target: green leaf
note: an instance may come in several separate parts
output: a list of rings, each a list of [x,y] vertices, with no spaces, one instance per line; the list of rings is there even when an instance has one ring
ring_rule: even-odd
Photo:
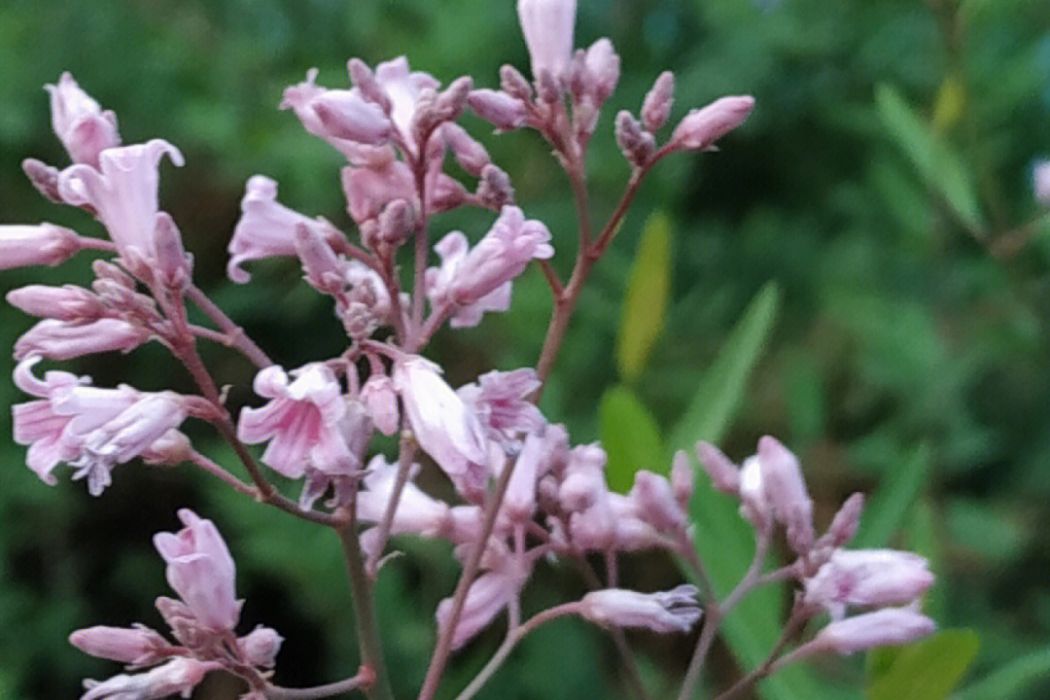
[[[730,335],[711,367],[705,372],[694,398],[671,435],[670,446],[672,450],[685,449],[690,450],[697,440],[716,442],[723,437],[743,398],[749,376],[757,362],[772,330],[779,304],[779,290],[773,282],[764,286],[752,301]]]
[[[671,275],[671,221],[665,213],[657,212],[650,217],[645,226],[636,256],[630,274],[626,291],[617,345],[617,356],[619,371],[626,382],[634,381],[644,370],[649,354],[665,325]]]
[[[943,630],[927,639],[900,649],[887,669],[870,683],[867,695],[870,700],[943,700],[954,690],[975,658],[979,647],[979,640],[976,632],[969,629]]]
[[[1003,665],[980,680],[963,689],[956,695],[957,700],[997,700],[1020,697],[1023,690],[1036,681],[1045,680],[1050,674],[1050,647],[1046,647],[1016,659]]]
[[[664,448],[657,423],[649,411],[629,387],[617,386],[606,391],[601,399],[599,410],[601,439],[608,457],[606,475],[610,488],[619,492],[626,492],[631,486],[635,472],[640,469],[660,470],[665,468]]]
[[[887,130],[912,163],[929,188],[941,195],[959,220],[967,229],[979,235],[983,232],[983,224],[976,195],[976,189],[972,181],[969,170],[948,143],[935,134],[931,128],[908,104],[896,88],[888,85],[879,85],[876,90],[876,105],[881,119]]]
[[[923,444],[914,451],[910,458],[901,460],[894,465],[885,477],[884,482],[866,507],[859,530],[852,545],[858,548],[876,548],[886,546],[897,529],[901,527],[927,482],[930,470],[929,448]]]
[[[669,447],[674,450],[683,449],[691,454],[693,445],[700,439],[717,442],[723,438],[742,401],[749,378],[763,351],[773,328],[779,304],[779,293],[775,284],[769,283],[758,293],[732,331],[715,360],[703,375],[694,400],[673,432]],[[708,568],[718,595],[724,597],[740,579],[750,563],[754,549],[752,528],[739,517],[737,502],[713,490],[706,479],[699,479],[691,507],[698,550]],[[766,586],[751,593],[727,617],[723,626],[725,638],[744,668],[754,668],[766,658],[781,633],[785,598],[778,586]],[[835,697],[805,667],[788,667],[767,680],[759,687],[762,697],[773,700]]]

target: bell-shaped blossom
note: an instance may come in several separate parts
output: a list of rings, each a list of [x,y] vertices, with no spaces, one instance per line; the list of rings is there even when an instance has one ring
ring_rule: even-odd
[[[95,210],[121,254],[129,262],[155,259],[154,234],[158,210],[159,162],[166,154],[177,167],[183,165],[183,156],[175,146],[161,139],[155,139],[146,143],[107,149],[100,154],[98,169],[87,165],[74,165],[62,172],[59,181],[59,192],[67,203],[78,206],[89,205]]]
[[[776,439],[765,435],[760,440],[758,446],[758,457],[762,474],[763,487],[772,507],[775,518],[786,527],[789,545],[799,554],[805,554],[813,544],[812,504],[797,457]]]
[[[139,666],[154,664],[170,655],[173,650],[171,645],[157,632],[142,625],[136,625],[130,628],[96,626],[74,631],[69,637],[70,643],[85,653],[96,657],[120,662],[125,664]]]
[[[391,534],[411,533],[432,537],[439,536],[446,525],[449,514],[449,505],[430,496],[410,480],[404,485],[391,526]],[[364,488],[358,495],[358,516],[361,521],[378,524],[383,520],[394,492],[398,466],[386,462],[382,455],[378,455],[370,461],[364,481]],[[418,471],[418,465],[413,465],[412,472]]]
[[[386,374],[377,373],[370,376],[361,389],[360,398],[377,429],[385,435],[389,436],[393,435],[398,431],[400,422],[397,394],[392,381]]]
[[[61,141],[74,163],[80,163],[95,167],[99,166],[99,156],[103,150],[119,146],[120,142],[115,114],[111,111],[103,111],[98,103],[80,87],[68,71],[61,75],[57,85],[46,85],[45,89],[50,93],[52,124],[55,133]]]
[[[532,259],[548,259],[553,256],[553,248],[549,245],[550,233],[544,224],[535,220],[526,220],[521,209],[506,205],[492,228],[481,241],[467,252],[465,238],[459,233],[449,234],[435,246],[442,258],[442,267],[428,270],[427,289],[428,297],[435,306],[448,305],[456,310],[451,323],[454,327],[475,326],[485,310],[504,310],[509,303],[510,289],[508,284],[523,272]]]
[[[560,78],[571,61],[574,41],[574,28],[576,16],[576,0],[519,0],[517,9],[521,26],[530,56],[533,77],[539,80],[543,72],[549,72],[553,78]]]
[[[450,477],[465,474],[471,464],[480,465],[487,464],[488,458],[487,440],[480,422],[475,414],[441,377],[439,367],[421,357],[412,355],[405,355],[395,360],[393,376],[394,385],[401,397],[406,417],[419,444]]]
[[[6,299],[8,303],[27,314],[43,318],[49,318],[67,322],[95,320],[105,313],[105,307],[97,296],[85,289],[71,285],[56,287],[44,285],[30,285],[8,292]]]
[[[362,99],[356,91],[348,90],[325,90],[311,100],[310,106],[317,115],[327,135],[333,138],[370,145],[379,145],[385,143],[390,133],[391,123],[379,107]]]
[[[461,614],[452,636],[452,649],[459,649],[489,625],[520,593],[528,572],[520,570],[517,564],[508,557],[499,568],[479,576],[473,583],[468,591]],[[440,635],[444,635],[450,623],[452,600],[446,597],[438,606],[436,616]]]
[[[1034,197],[1039,204],[1045,207],[1050,207],[1050,160],[1044,160],[1037,163],[1034,167],[1032,173],[1032,184]]]
[[[910,603],[920,597],[934,583],[934,576],[928,569],[928,562],[921,556],[908,552],[883,549],[870,550],[837,550],[812,578],[805,582],[805,601],[827,608],[834,618],[841,618],[848,606],[877,607]]]
[[[504,92],[487,89],[480,89],[472,92],[468,99],[469,106],[479,117],[489,122],[500,131],[508,131],[520,128],[526,124],[529,115],[527,103]]]
[[[731,96],[720,98],[703,108],[690,111],[677,126],[671,138],[670,145],[676,148],[692,150],[707,150],[718,140],[741,125],[753,110],[755,102],[752,96]]]
[[[154,536],[154,545],[167,564],[166,579],[202,626],[217,632],[233,630],[238,622],[242,603],[235,598],[235,564],[223,538],[212,521],[201,518],[188,509],[182,509],[177,513],[185,528],[176,533],[161,532]]]
[[[248,180],[241,204],[242,213],[227,250],[231,256],[226,272],[233,282],[247,283],[251,276],[240,267],[244,262],[272,257],[296,256],[295,238],[298,227],[303,226],[324,235],[324,224],[321,220],[309,218],[277,202],[278,184],[273,179],[260,175],[255,175]]]
[[[118,319],[105,318],[88,323],[75,324],[53,319],[47,319],[39,322],[17,340],[14,349],[14,358],[21,360],[32,355],[36,355],[55,360],[67,360],[86,355],[114,351],[129,352],[148,341],[151,334],[140,327]]]
[[[694,585],[682,585],[670,591],[647,594],[623,589],[609,589],[591,592],[584,596],[579,603],[580,616],[603,627],[647,628],[660,633],[688,633],[702,617],[702,611],[696,599],[698,592]]]
[[[347,203],[347,211],[359,226],[379,217],[387,205],[399,200],[413,202],[416,198],[414,179],[410,168],[403,161],[391,161],[386,163],[364,167],[347,167],[342,170],[342,184]]]
[[[260,371],[253,382],[256,394],[270,400],[264,407],[246,408],[241,413],[238,424],[238,437],[248,445],[269,442],[262,458],[265,464],[289,478],[300,478],[309,466],[331,474],[348,474],[360,467],[360,458],[352,452],[348,443],[344,422],[349,414],[348,404],[338,380],[328,367],[320,363],[312,363],[292,372],[293,382],[281,367],[273,366]]]
[[[47,223],[36,225],[0,225],[0,270],[4,270],[36,265],[56,266],[68,260],[81,249],[80,238],[76,233],[66,228]]]
[[[261,668],[273,668],[276,662],[276,657],[280,650],[284,638],[271,628],[258,625],[252,632],[238,639],[237,644],[239,650],[245,661],[253,666]]]
[[[541,387],[541,382],[533,368],[523,368],[507,372],[493,371],[479,376],[477,383],[466,384],[456,391],[467,405],[475,412],[492,440],[505,441],[523,433],[532,433],[542,430],[546,423],[545,417],[529,398]]]
[[[204,662],[189,658],[180,657],[140,674],[120,674],[102,682],[90,680],[84,682],[86,691],[79,700],[155,700],[176,695],[187,698],[208,672],[223,667],[219,662]]]
[[[936,628],[934,621],[911,608],[887,608],[851,617],[831,623],[821,630],[812,641],[805,645],[811,653],[822,651],[831,651],[845,655],[877,647],[907,644],[932,634]]]

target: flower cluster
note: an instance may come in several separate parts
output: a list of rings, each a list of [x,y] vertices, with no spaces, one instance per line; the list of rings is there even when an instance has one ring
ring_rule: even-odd
[[[271,257],[297,260],[307,285],[330,300],[348,341],[345,352],[289,370],[272,360],[192,282],[193,263],[172,217],[158,207],[159,165],[164,156],[182,166],[180,151],[162,139],[122,146],[115,119],[65,74],[51,90],[53,126],[73,162],[63,169],[28,159],[23,169],[43,196],[92,215],[104,225],[110,240],[91,239],[52,224],[0,226],[0,267],[59,264],[83,249],[103,251],[90,288],[31,285],[8,294],[9,303],[42,320],[17,341],[15,383],[35,400],[14,407],[14,440],[29,447],[27,464],[49,485],[64,462],[96,497],[110,484],[114,467],[137,458],[156,464],[192,463],[249,497],[340,533],[357,599],[366,607],[394,535],[448,540],[463,570],[459,586],[435,610],[438,640],[420,697],[433,698],[450,654],[506,613],[509,645],[546,619],[571,613],[605,628],[645,628],[658,633],[688,633],[701,621],[717,627],[725,611],[710,591],[686,583],[666,592],[643,593],[618,587],[618,556],[658,549],[694,563],[697,583],[705,584],[689,522],[694,472],[689,456],[679,453],[665,474],[639,470],[627,494],[609,488],[601,444],[574,444],[565,427],[536,407],[584,282],[615,236],[642,178],[661,158],[679,151],[705,151],[744,121],[755,104],[750,96],[725,97],[685,115],[661,145],[656,136],[671,119],[674,75],[659,75],[636,116],[624,110],[615,119],[615,136],[633,174],[621,205],[602,230],[581,229],[571,281],[563,284],[550,260],[556,255],[550,230],[515,204],[512,179],[458,121],[469,108],[502,132],[529,127],[549,143],[577,193],[586,192],[586,151],[619,80],[620,59],[608,38],[574,50],[575,0],[519,0],[518,12],[531,60],[532,82],[511,65],[501,68],[499,90],[477,88],[464,76],[445,86],[401,57],[374,66],[350,59],[346,87],[323,88],[316,70],[285,90],[280,106],[347,159],[337,178],[358,235],[278,202],[278,182],[260,173],[249,178],[229,248],[228,275],[237,284],[251,281],[244,265]],[[933,625],[912,607],[933,580],[923,559],[905,552],[843,550],[857,527],[861,500],[851,498],[822,537],[815,536],[812,505],[795,456],[772,438],[761,439],[757,454],[739,468],[709,444],[698,451],[717,488],[736,497],[764,547],[779,526],[797,560],[784,570],[799,586],[796,608],[809,617],[826,610],[833,619],[806,649],[845,652],[919,637]],[[189,691],[211,670],[226,670],[249,683],[248,698],[283,697],[268,679],[282,639],[269,627],[236,636],[241,604],[234,594],[234,563],[213,524],[183,509],[184,530],[154,540],[179,599],[159,598],[156,604],[177,643],[144,626],[79,630],[70,639],[85,652],[149,671],[89,683],[84,699],[160,697]],[[514,282],[534,264],[542,269],[556,301],[538,366],[489,372],[455,389],[423,351],[435,332],[477,326],[485,314],[509,310]],[[134,349],[151,340],[161,343],[188,370],[201,395],[93,387],[91,380],[61,371],[33,374],[38,362]],[[590,593],[521,622],[521,595],[538,565],[571,561],[590,574]],[[232,412],[196,348],[201,341],[221,342],[255,363],[257,405]],[[208,422],[229,442],[251,480],[249,484],[196,450],[179,428],[190,416]],[[374,630],[361,630],[362,669],[357,677],[328,686],[331,694],[369,685],[379,698],[389,694]],[[437,215],[465,206],[490,212],[491,224],[475,241],[458,230],[430,242]],[[433,465],[451,485],[443,499],[424,491],[416,476]],[[280,493],[265,468],[300,483],[298,503]],[[398,457],[375,453],[375,433],[398,437]],[[198,306],[213,326],[191,324],[187,306]],[[606,560],[604,582],[589,567],[593,554]],[[287,697],[322,697],[325,692],[308,690]],[[249,446],[261,446],[260,467]]]

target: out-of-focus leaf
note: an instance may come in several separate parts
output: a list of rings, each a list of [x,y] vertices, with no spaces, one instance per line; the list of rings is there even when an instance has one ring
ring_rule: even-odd
[[[629,382],[637,378],[644,369],[651,349],[664,327],[670,286],[671,268],[670,258],[671,238],[671,223],[666,214],[659,212],[652,215],[647,221],[631,271],[627,287],[617,345],[618,366],[622,377]]]
[[[930,128],[912,109],[896,89],[887,85],[880,85],[876,91],[876,103],[879,114],[887,130],[911,161],[927,185],[942,196],[959,219],[971,232],[981,233],[983,225],[974,187],[969,171],[948,144],[933,133]]]
[[[907,549],[923,556],[929,561],[931,570],[937,575],[945,571],[945,567],[940,534],[936,528],[938,516],[930,499],[924,498],[915,503],[907,520],[905,531],[905,545]],[[927,614],[936,620],[946,620],[945,585],[935,585],[928,591],[923,600],[923,607]]]
[[[870,681],[867,694],[869,700],[944,700],[958,684],[976,656],[979,646],[979,640],[976,632],[968,629],[942,631],[927,639],[898,650],[892,662],[884,672]]]
[[[938,132],[943,132],[949,130],[959,122],[965,110],[966,104],[966,94],[965,85],[958,75],[953,74],[946,77],[940,85],[934,107],[933,118],[933,125]]]
[[[1050,674],[1050,646],[1020,657],[1004,665],[960,691],[956,696],[957,700],[997,700],[1020,697],[1023,690],[1032,683],[1046,679]]]
[[[952,541],[992,562],[1001,562],[1016,556],[1025,544],[1025,536],[1024,529],[1013,514],[994,507],[984,500],[956,498],[949,502],[946,509],[946,526]]]
[[[616,491],[626,492],[631,486],[635,472],[640,469],[660,470],[664,468],[664,453],[662,440],[657,423],[647,408],[628,387],[617,386],[606,391],[601,400],[599,412],[602,443],[608,456],[606,471],[609,487]]]
[[[859,530],[853,544],[858,548],[875,548],[885,546],[896,530],[900,528],[913,505],[925,486],[930,470],[930,461],[929,450],[925,444],[914,451],[910,458],[901,460],[888,471],[882,485],[869,502],[865,510]]]
[[[706,372],[690,405],[672,433],[669,446],[673,450],[683,449],[690,450],[697,440],[718,441],[724,434],[743,397],[750,374],[758,360],[772,330],[779,305],[779,291],[775,283],[768,283],[757,294],[732,332],[712,365]]]

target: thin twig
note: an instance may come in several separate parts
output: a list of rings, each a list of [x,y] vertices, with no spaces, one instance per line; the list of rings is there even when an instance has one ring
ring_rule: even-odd
[[[194,450],[190,455],[190,461],[204,471],[218,478],[242,494],[255,498],[259,495],[257,488],[239,479],[220,465],[204,455]]]
[[[375,676],[369,667],[362,667],[354,677],[324,685],[307,688],[286,688],[278,686],[268,686],[264,691],[267,700],[314,700],[331,697],[348,693],[358,690],[365,690],[375,682]]]
[[[802,631],[809,619],[809,612],[804,606],[796,604],[788,621],[780,637],[764,662],[723,693],[717,696],[715,700],[730,700],[738,696],[786,664],[778,663],[786,647],[797,634]],[[788,655],[783,660],[795,658]]]
[[[378,565],[389,539],[393,522],[398,508],[403,491],[409,479],[416,449],[414,440],[409,432],[403,430],[399,446],[398,470],[396,474],[394,486],[382,520],[378,527],[377,542],[374,552],[369,556],[366,566],[366,572],[374,581],[378,574]]]
[[[230,339],[229,345],[240,351],[247,359],[260,368],[266,368],[274,364],[265,352],[252,340],[242,328],[238,325],[198,287],[191,284],[185,291],[186,297],[217,325],[222,332]]]

